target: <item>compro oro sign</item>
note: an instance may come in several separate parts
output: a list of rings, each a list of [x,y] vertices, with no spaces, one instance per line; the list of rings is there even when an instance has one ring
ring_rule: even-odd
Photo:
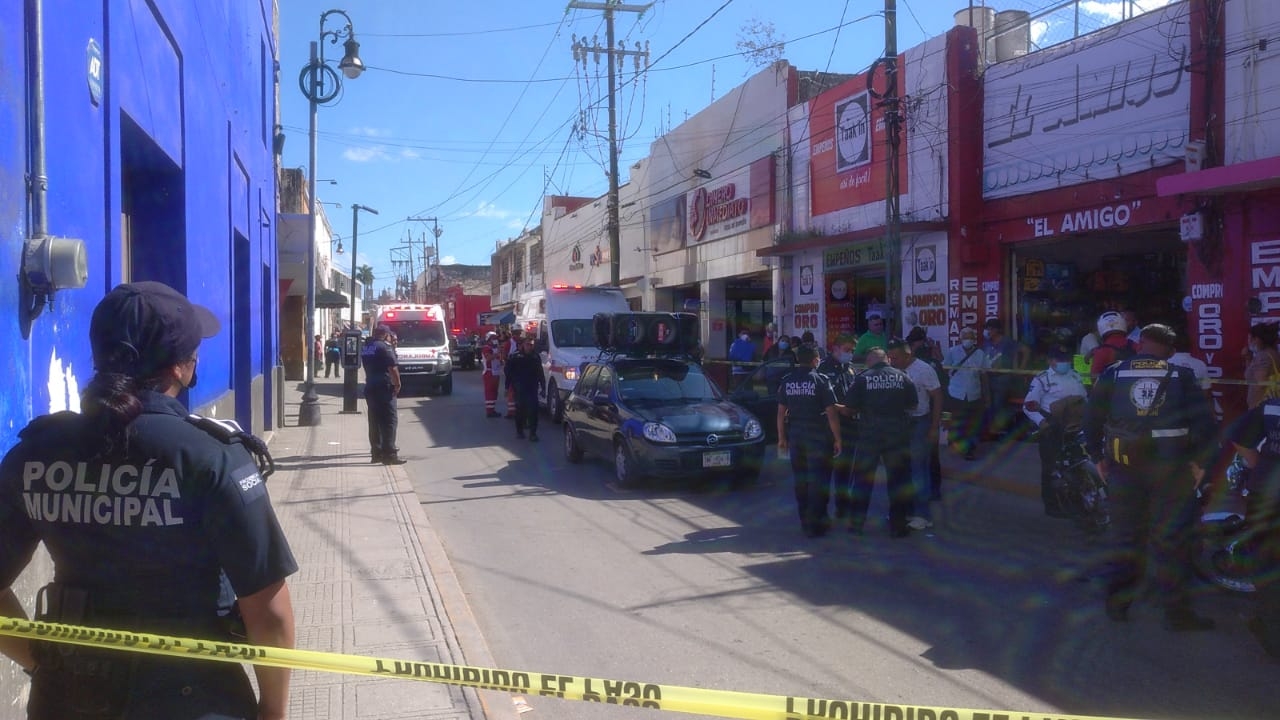
[[[727,237],[772,223],[774,218],[774,157],[768,156],[737,170],[699,186],[686,195],[687,239],[692,244]]]

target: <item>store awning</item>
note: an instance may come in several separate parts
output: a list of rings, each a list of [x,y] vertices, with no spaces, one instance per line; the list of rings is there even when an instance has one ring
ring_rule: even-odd
[[[876,226],[870,228],[832,235],[817,236],[796,242],[762,248],[756,251],[756,257],[780,256],[807,250],[822,249],[885,236],[885,226]],[[949,227],[949,223],[942,221],[917,221],[901,223],[900,234],[907,234],[946,231]]]
[[[315,306],[319,309],[328,309],[345,308],[349,306],[349,302],[347,296],[331,289],[325,288],[318,288],[316,292],[316,301]]]
[[[1181,195],[1207,195],[1246,192],[1280,187],[1280,156],[1162,177],[1157,180],[1157,191],[1159,196],[1166,197]]]

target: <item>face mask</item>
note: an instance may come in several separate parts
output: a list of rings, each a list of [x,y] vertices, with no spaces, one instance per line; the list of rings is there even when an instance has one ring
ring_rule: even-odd
[[[1052,367],[1054,372],[1060,375],[1064,375],[1070,372],[1072,368],[1072,364],[1068,362],[1055,362]]]
[[[853,353],[850,351],[841,351],[837,353],[837,359],[842,363],[850,363],[853,358]]]
[[[976,341],[972,339],[965,339],[961,341],[961,346],[967,350],[972,348],[976,345]]]
[[[781,350],[786,350],[790,347],[790,343],[785,341],[781,341],[777,344]]]
[[[184,388],[189,390],[195,387],[197,383],[197,373],[198,359],[193,365],[191,376],[189,381],[185,384]]]
[[[984,339],[990,339],[991,335],[991,331],[988,329],[983,330],[983,335]]]
[[[741,333],[739,337],[741,340],[746,341],[749,339],[749,335],[745,333]]]

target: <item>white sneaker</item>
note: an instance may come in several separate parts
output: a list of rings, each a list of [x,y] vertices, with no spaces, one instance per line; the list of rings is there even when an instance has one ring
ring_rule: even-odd
[[[933,527],[933,523],[927,519],[917,516],[913,516],[909,518],[907,525],[912,529],[918,531]]]

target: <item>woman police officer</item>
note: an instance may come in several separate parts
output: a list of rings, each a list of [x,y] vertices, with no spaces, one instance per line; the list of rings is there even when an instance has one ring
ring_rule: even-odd
[[[291,648],[294,641],[293,613],[285,579],[298,568],[275,516],[262,479],[270,460],[260,442],[233,425],[190,416],[177,395],[196,384],[197,349],[202,339],[216,335],[220,326],[213,314],[162,283],[141,282],[116,286],[95,308],[89,329],[96,373],[81,396],[81,413],[62,412],[38,418],[21,431],[19,442],[0,463],[0,614],[26,617],[10,588],[42,540],[54,560],[55,580],[37,595],[38,620],[216,640],[229,640],[234,598],[249,643]],[[33,676],[27,716],[37,718],[282,718],[287,713],[289,670],[257,666],[259,700],[240,665],[6,638],[0,648]]]

